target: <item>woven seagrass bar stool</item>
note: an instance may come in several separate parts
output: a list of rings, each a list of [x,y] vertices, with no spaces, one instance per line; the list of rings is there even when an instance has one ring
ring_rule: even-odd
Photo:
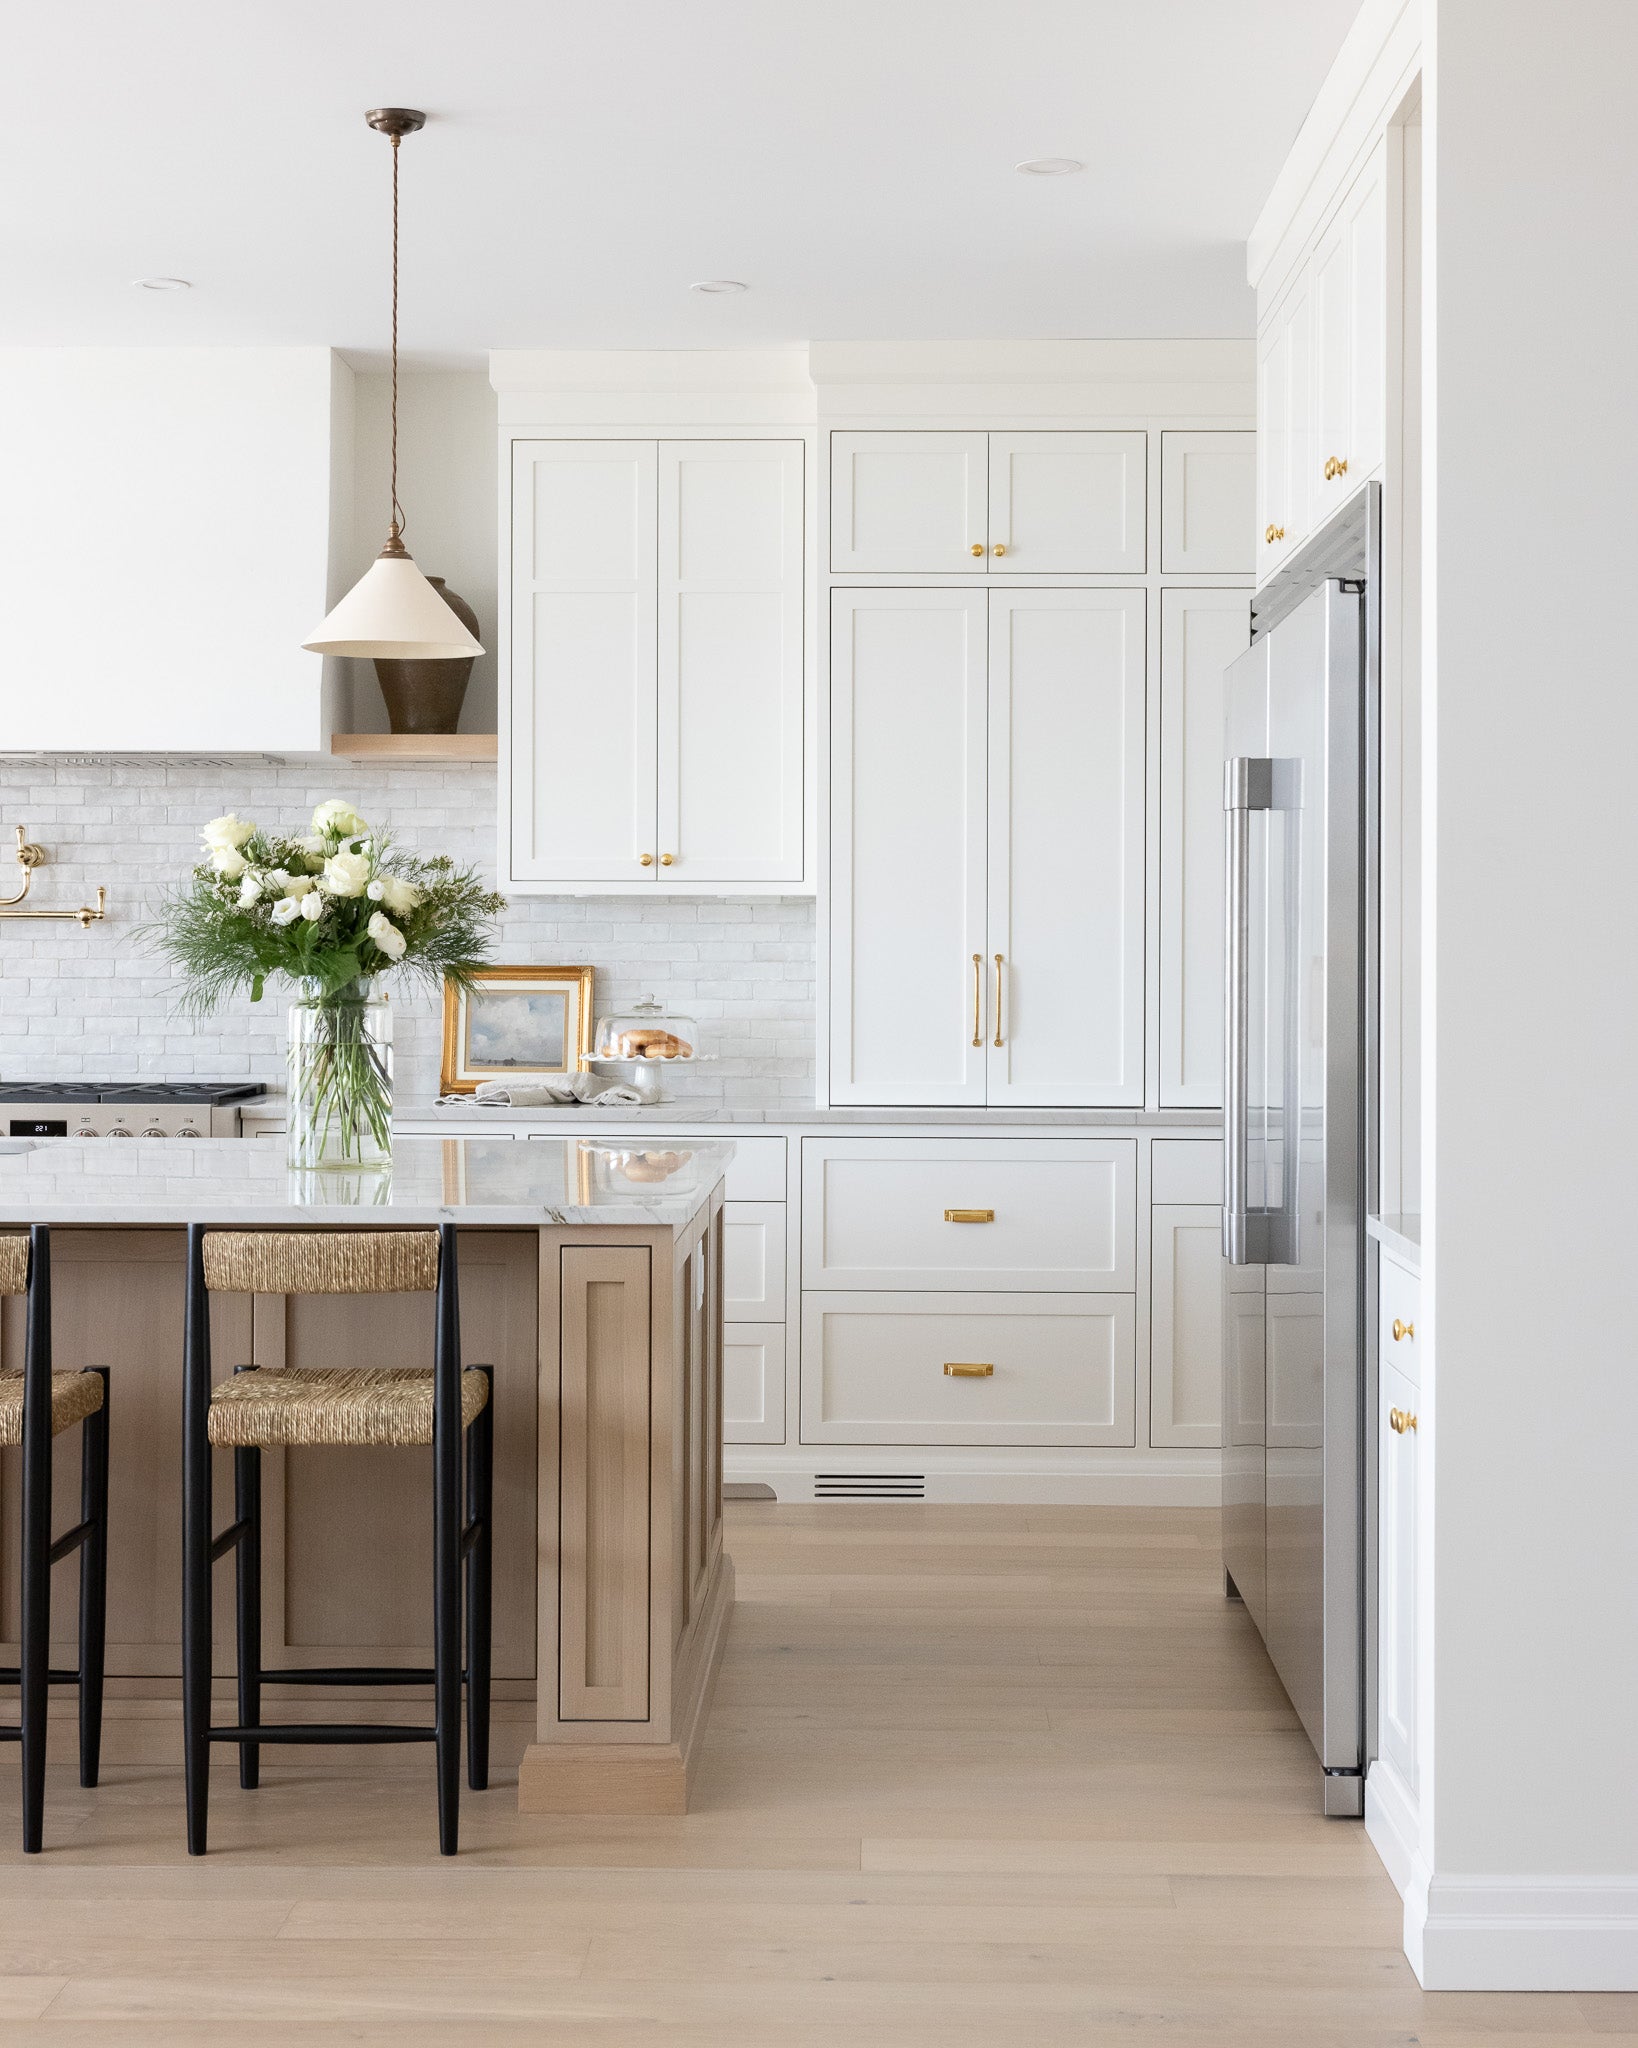
[[[490,1367],[462,1368],[455,1230],[262,1232],[212,1230],[189,1227],[184,1380],[183,1686],[187,1822],[189,1854],[205,1854],[211,1743],[237,1744],[242,1788],[258,1785],[260,1749],[266,1743],[364,1744],[426,1742],[435,1744],[440,1847],[447,1856],[457,1851],[462,1683],[462,1563],[465,1569],[468,1782],[475,1791],[487,1786],[490,1712],[492,1420]],[[430,1668],[340,1667],[265,1670],[261,1662],[261,1451],[268,1448],[429,1446],[433,1453],[433,1664]],[[234,1376],[212,1387],[208,1312],[210,1291],[289,1295],[436,1292],[433,1367],[236,1368]],[[261,1717],[261,1688],[265,1684],[363,1686],[431,1685],[434,1696],[434,1724],[268,1722]],[[232,1725],[212,1726],[211,1568],[231,1550],[236,1563],[238,1720]],[[215,1534],[211,1495],[211,1446],[234,1448],[235,1520]],[[461,1500],[464,1432],[466,1503]]]
[[[108,1369],[102,1366],[58,1373],[53,1369],[49,1229],[38,1225],[26,1235],[0,1236],[0,1295],[27,1296],[23,1370],[0,1372],[0,1445],[22,1449],[21,1666],[0,1671],[0,1683],[20,1685],[20,1725],[0,1727],[0,1737],[21,1742],[24,1851],[37,1854],[42,1848],[49,1685],[79,1685],[80,1783],[89,1788],[98,1782],[103,1705],[107,1566],[108,1442]],[[79,1662],[76,1670],[50,1668],[50,1568],[77,1549],[80,1555]],[[57,1538],[51,1537],[53,1439],[78,1423],[82,1425],[80,1521]]]

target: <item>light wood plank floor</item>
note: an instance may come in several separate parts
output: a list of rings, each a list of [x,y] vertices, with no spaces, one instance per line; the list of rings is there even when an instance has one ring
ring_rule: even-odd
[[[1245,1616],[1221,1597],[1214,1516],[1192,1511],[834,1506],[731,1509],[740,1596],[693,1815],[670,1821],[522,1819],[507,1785],[464,1801],[465,1851],[454,1865],[436,1857],[430,1770],[268,1762],[259,1794],[239,1793],[226,1755],[217,1761],[211,1857],[185,1859],[177,1768],[120,1765],[92,1795],[53,1767],[45,1855],[25,1866],[18,1850],[14,1764],[0,1772],[0,2041],[9,2044],[358,2044],[372,2048],[1068,2048],[1480,2048],[1603,2048],[1638,2043],[1638,1998],[1423,1996],[1399,1952],[1400,1904],[1358,1825],[1320,1818],[1313,1758]]]

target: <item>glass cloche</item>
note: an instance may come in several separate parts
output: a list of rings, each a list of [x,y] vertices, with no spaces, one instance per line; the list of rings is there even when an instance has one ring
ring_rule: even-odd
[[[699,1032],[694,1018],[672,1011],[651,994],[631,1006],[628,1011],[604,1016],[597,1021],[591,1058],[595,1061],[652,1063],[693,1060],[698,1057]]]

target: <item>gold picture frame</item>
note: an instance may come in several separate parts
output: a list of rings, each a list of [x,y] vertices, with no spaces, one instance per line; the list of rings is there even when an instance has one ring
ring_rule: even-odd
[[[592,1042],[594,970],[588,966],[488,966],[476,970],[470,991],[445,982],[443,1046],[440,1085],[441,1094],[472,1094],[481,1081],[545,1079],[586,1070]]]

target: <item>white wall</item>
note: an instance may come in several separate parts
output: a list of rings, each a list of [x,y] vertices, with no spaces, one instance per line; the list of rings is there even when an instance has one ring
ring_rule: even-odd
[[[462,732],[496,731],[497,454],[495,393],[485,372],[401,372],[399,414],[399,497],[406,516],[405,540],[423,573],[440,576],[475,608],[485,653],[476,660],[461,719]],[[364,574],[386,538],[390,517],[390,381],[384,373],[359,373],[355,379],[355,437],[351,475],[353,512],[347,583]],[[371,662],[345,661],[350,698],[338,712],[338,721],[350,731],[386,731],[388,721]]]
[[[64,745],[55,692],[72,692],[88,739],[104,749],[198,748],[200,706],[209,705],[209,746],[315,749],[325,745],[320,659],[299,644],[326,613],[332,584],[332,440],[347,446],[352,379],[323,348],[5,349],[0,361],[0,750]]]
[[[1425,953],[1427,1272],[1422,1308],[1432,1356],[1421,1449],[1434,1460],[1430,1561],[1432,1742],[1423,1790],[1424,1856],[1432,1872],[1420,1962],[1429,1985],[1638,1987],[1638,1782],[1630,1757],[1638,1711],[1638,1281],[1638,969],[1633,802],[1638,716],[1631,592],[1637,553],[1638,130],[1630,106],[1638,65],[1638,8],[1623,0],[1542,9],[1534,0],[1434,0],[1425,108],[1430,225],[1426,274],[1434,353],[1428,396]]]

